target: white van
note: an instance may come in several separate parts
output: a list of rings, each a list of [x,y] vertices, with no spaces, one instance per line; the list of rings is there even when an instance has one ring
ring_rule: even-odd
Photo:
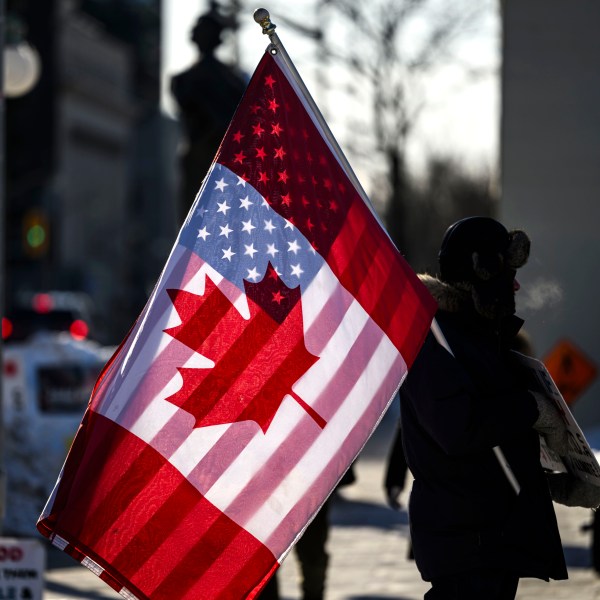
[[[7,507],[4,525],[5,533],[16,535],[34,535],[36,521],[55,483],[98,376],[115,349],[87,341],[76,341],[68,334],[56,334],[42,333],[22,342],[6,343],[3,349],[3,374],[4,460],[7,476]]]

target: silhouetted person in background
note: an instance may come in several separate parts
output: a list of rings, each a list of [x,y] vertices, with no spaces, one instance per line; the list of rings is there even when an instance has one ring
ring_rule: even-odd
[[[399,498],[403,493],[408,472],[408,467],[404,451],[401,424],[399,419],[393,441],[388,454],[384,480],[384,486],[386,498],[388,506],[394,510],[399,511],[403,508]],[[409,539],[407,557],[410,561],[414,559],[412,548],[412,544]]]
[[[199,17],[191,33],[191,40],[199,47],[200,59],[189,69],[173,77],[171,81],[171,91],[178,104],[185,137],[185,141],[181,156],[182,181],[179,210],[179,216],[181,220],[185,218],[215,155],[237,106],[246,88],[246,81],[231,67],[224,64],[215,57],[214,52],[221,43],[221,35],[228,25],[224,17],[220,15],[213,4],[208,12]]]

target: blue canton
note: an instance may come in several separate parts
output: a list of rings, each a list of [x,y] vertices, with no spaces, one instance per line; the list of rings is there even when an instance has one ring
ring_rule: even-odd
[[[300,231],[271,208],[267,202],[251,185],[224,166],[217,163],[211,169],[196,201],[193,214],[181,233],[179,242],[194,252],[223,276],[244,291],[243,279],[255,283],[263,279],[270,261],[281,279],[289,288],[296,288],[300,283],[302,290],[310,283],[323,264],[323,260]]]

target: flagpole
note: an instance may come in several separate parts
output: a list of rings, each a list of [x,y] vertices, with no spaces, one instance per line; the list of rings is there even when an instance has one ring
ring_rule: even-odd
[[[294,79],[294,80],[317,120],[328,142],[355,188],[358,190],[366,204],[380,223],[379,217],[372,207],[369,199],[348,161],[336,140],[327,123],[293,63],[281,41],[275,31],[276,25],[271,22],[270,15],[267,9],[263,8],[257,8],[253,14],[254,19],[262,28],[262,33],[269,36],[271,44],[267,50],[273,55],[280,54]]]

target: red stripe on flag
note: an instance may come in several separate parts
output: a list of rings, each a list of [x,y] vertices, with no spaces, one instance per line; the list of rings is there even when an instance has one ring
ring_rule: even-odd
[[[356,298],[374,320],[385,332],[403,356],[409,369],[428,331],[428,324],[437,304],[418,280],[406,262],[398,258],[394,249],[381,231],[369,224],[373,217],[365,204],[357,202],[352,205],[345,222],[331,249],[329,262],[334,265],[341,282]],[[387,292],[391,287],[395,289],[391,297]]]
[[[144,599],[199,598],[187,594],[210,568],[214,560],[229,560],[229,571],[224,578],[204,578],[203,598],[217,598],[223,593],[235,597],[240,584],[250,590],[261,582],[277,561],[267,548],[205,499],[183,476],[152,448],[110,420],[88,411],[84,424],[74,443],[74,451],[80,453],[79,468],[74,467],[72,476],[60,483],[52,513],[38,524],[40,531],[47,532],[49,527],[72,546],[72,554],[87,555],[107,571],[106,579],[111,579]],[[236,581],[241,570],[247,574],[245,582]],[[115,456],[124,464],[119,468]]]

